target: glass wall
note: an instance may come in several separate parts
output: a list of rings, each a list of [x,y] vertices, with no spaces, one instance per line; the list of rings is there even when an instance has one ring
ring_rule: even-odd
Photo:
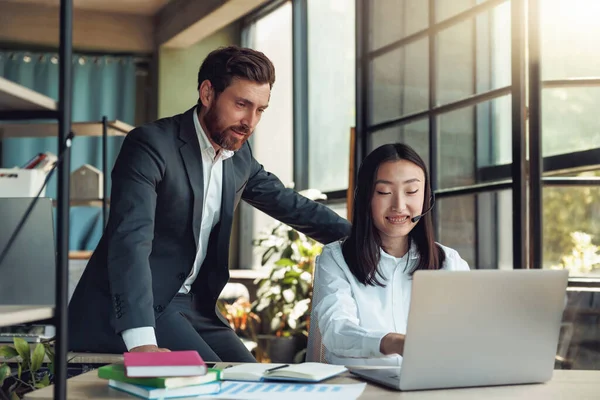
[[[307,30],[308,86],[308,187],[327,192],[347,189],[348,183],[350,144],[350,130],[355,124],[355,10],[354,0],[307,0],[308,25]]]
[[[268,108],[264,113],[258,126],[250,140],[254,157],[263,165],[266,170],[274,174],[286,185],[293,185],[293,95],[292,14],[292,2],[284,2],[281,6],[247,25],[242,32],[242,45],[261,51],[273,62],[276,72],[276,81],[272,90]],[[240,257],[239,262],[241,268],[249,268],[260,265],[260,256],[253,251],[252,240],[258,237],[259,233],[277,221],[241,201],[239,208],[240,227],[239,238]]]
[[[434,1],[434,9],[429,9],[430,2],[405,0],[362,2],[367,16],[363,64],[366,70],[364,118],[367,152],[385,143],[402,142],[411,145],[430,166],[433,183],[440,200],[436,208],[438,236],[449,245],[455,247],[472,267],[491,268],[512,268],[512,248],[511,241],[499,243],[512,228],[510,191],[497,191],[497,179],[489,170],[512,161],[511,80],[510,1]],[[475,185],[491,184],[476,190]]]
[[[457,250],[473,269],[551,268],[570,270],[568,299],[557,357],[558,368],[600,369],[600,295],[600,120],[596,112],[600,107],[600,57],[595,49],[600,45],[599,2],[586,0],[539,0],[539,10],[533,9],[527,0],[377,0],[360,0],[357,21],[361,41],[357,45],[359,94],[357,109],[358,154],[362,156],[384,143],[401,142],[411,145],[428,163],[437,200],[435,210],[437,240]],[[528,114],[532,94],[530,68],[538,59],[534,48],[527,47],[537,38],[539,34],[541,76],[540,113]],[[542,234],[534,235],[538,206],[532,192],[523,189],[536,186],[542,184],[541,206]],[[529,181],[527,160],[542,156],[543,172],[537,181]],[[522,53],[524,81],[513,80],[512,71]],[[527,25],[526,11],[539,14],[540,29]],[[515,26],[522,26],[529,36],[512,41]],[[537,245],[542,248],[541,262],[529,254]],[[538,126],[541,145],[538,150],[536,131],[529,128]],[[521,113],[528,121],[512,120]],[[522,13],[513,14],[513,7],[522,7]],[[511,21],[512,15],[519,15],[519,21]],[[522,201],[523,209],[512,209]]]

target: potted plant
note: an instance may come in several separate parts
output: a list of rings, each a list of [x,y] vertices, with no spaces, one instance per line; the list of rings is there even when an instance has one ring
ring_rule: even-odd
[[[256,342],[256,323],[260,323],[260,319],[258,315],[252,311],[252,305],[245,297],[240,297],[235,302],[231,303],[221,300],[217,300],[217,306],[222,315],[226,318],[232,328],[238,336],[247,338]]]
[[[53,372],[53,367],[54,353],[49,342],[38,343],[32,352],[30,346],[26,341],[21,338],[15,337],[13,340],[14,347],[6,345],[0,346],[0,357],[4,358],[5,362],[0,363],[0,399],[5,400],[16,400],[21,398],[25,394],[36,389],[45,387],[51,384],[51,375]],[[6,361],[14,361],[17,366],[17,371],[13,372],[10,366]],[[46,368],[42,368],[43,360],[46,355],[50,362]]]
[[[252,310],[261,316],[261,328],[262,334],[258,336],[258,346],[257,357],[259,361],[291,363],[299,351],[305,348],[311,307],[313,273],[316,256],[321,253],[322,245],[303,234],[282,223],[277,223],[254,241],[254,245],[262,252],[261,265],[267,269],[266,278],[257,279],[257,298],[252,305]],[[312,190],[303,193],[312,197],[323,197],[319,192]]]

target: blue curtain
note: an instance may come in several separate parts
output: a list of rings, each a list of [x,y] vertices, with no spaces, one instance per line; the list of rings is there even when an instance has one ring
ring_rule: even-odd
[[[75,54],[72,59],[73,71],[73,122],[100,121],[104,115],[110,120],[116,119],[134,125],[135,111],[136,68],[133,56],[91,56]],[[41,53],[0,51],[0,76],[58,100],[59,84],[58,55],[53,53]],[[102,232],[102,208],[92,207],[71,207],[70,250],[93,250],[97,244]],[[108,164],[106,171],[102,163],[102,137],[75,137],[71,148],[71,171],[75,170],[85,164],[90,164],[110,175],[111,169],[122,142],[123,137],[109,137],[107,150]],[[10,138],[2,141],[2,167],[8,168],[22,165],[37,153],[49,151],[57,155],[57,137],[45,138]],[[46,191],[46,196],[56,198],[56,176],[52,176]],[[106,196],[110,195],[110,179],[108,185]]]

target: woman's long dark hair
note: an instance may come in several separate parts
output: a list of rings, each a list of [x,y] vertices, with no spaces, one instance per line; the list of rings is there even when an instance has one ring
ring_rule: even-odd
[[[342,243],[342,251],[346,262],[354,276],[363,284],[384,286],[377,276],[382,276],[378,268],[382,243],[379,233],[373,222],[371,206],[378,169],[385,162],[404,160],[414,163],[423,170],[425,178],[423,211],[429,208],[432,198],[429,178],[426,166],[422,159],[410,146],[403,144],[386,144],[374,150],[365,158],[360,166],[354,198],[351,235]],[[411,243],[415,244],[419,255],[418,264],[409,272],[410,276],[417,270],[435,270],[441,268],[445,260],[445,254],[441,247],[435,243],[433,226],[431,213],[427,213],[418,222],[409,235],[409,250]]]

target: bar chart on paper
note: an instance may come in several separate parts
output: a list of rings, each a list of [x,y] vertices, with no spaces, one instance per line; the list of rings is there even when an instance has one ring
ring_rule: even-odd
[[[221,391],[217,394],[206,396],[202,396],[199,398],[214,399],[262,399],[266,400],[273,399],[281,399],[284,395],[286,400],[306,399],[308,395],[313,400],[340,398],[350,400],[358,398],[366,387],[366,383],[352,384],[306,384],[284,383],[261,383],[238,381],[224,381],[221,386]]]

